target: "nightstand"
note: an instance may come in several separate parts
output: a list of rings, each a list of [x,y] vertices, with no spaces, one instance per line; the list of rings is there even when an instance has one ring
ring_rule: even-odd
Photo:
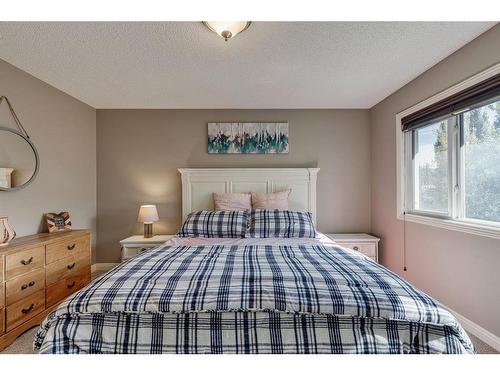
[[[326,234],[328,237],[343,247],[351,249],[359,252],[365,255],[370,258],[376,262],[378,262],[378,243],[380,239],[376,237],[364,233],[360,233],[348,234],[343,233],[341,234]]]
[[[161,245],[173,237],[175,235],[156,235],[150,238],[146,238],[141,235],[135,235],[120,241],[122,248],[122,254],[121,261],[123,262],[128,260],[132,258],[141,252],[152,248]]]

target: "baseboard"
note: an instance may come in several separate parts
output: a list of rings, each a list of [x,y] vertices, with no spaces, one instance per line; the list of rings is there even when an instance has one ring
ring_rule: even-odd
[[[108,271],[119,264],[121,263],[96,263],[91,265],[91,272],[104,272]]]
[[[456,312],[446,306],[443,306],[449,311],[453,314],[465,330],[469,332],[493,348],[498,351],[500,351],[500,338],[467,318]]]

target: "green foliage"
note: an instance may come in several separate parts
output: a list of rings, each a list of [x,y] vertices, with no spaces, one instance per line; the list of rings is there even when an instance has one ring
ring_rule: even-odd
[[[216,135],[208,138],[208,149],[210,153],[226,153],[230,152],[235,153],[282,153],[287,151],[288,147],[288,136],[280,131],[272,132],[271,133],[266,130],[262,130],[254,135],[253,136],[247,133],[243,133],[241,136],[237,134],[232,138],[222,133]]]
[[[493,127],[496,129],[500,129],[500,101],[495,102],[497,103],[492,104],[492,109],[496,114],[493,123]]]
[[[433,131],[435,135],[434,150],[434,159],[433,163],[427,163],[420,166],[419,173],[419,187],[420,195],[419,197],[420,209],[432,211],[446,212],[448,208],[448,153],[447,122],[445,121],[432,125],[435,129]]]
[[[464,191],[465,195],[465,217],[500,222],[500,101],[467,112],[462,114],[464,167],[465,181]],[[448,199],[448,160],[447,124],[444,120],[435,128],[434,157],[433,162],[420,165],[419,172],[420,209],[425,209],[446,211]]]
[[[465,217],[500,222],[500,102],[473,110],[464,115],[465,161]]]

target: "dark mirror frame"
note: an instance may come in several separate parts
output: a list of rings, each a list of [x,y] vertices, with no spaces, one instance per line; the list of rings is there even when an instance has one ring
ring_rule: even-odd
[[[12,128],[8,127],[0,126],[0,132],[7,131],[15,134],[19,136],[29,144],[34,153],[35,157],[35,169],[32,175],[28,181],[21,185],[15,187],[7,188],[0,187],[0,191],[15,191],[23,188],[29,185],[35,178],[39,170],[39,166],[40,162],[38,153],[35,146],[31,141],[31,140],[24,135],[20,132]]]

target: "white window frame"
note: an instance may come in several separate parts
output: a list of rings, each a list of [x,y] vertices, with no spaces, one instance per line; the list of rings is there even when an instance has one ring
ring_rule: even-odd
[[[410,213],[417,215],[428,216],[445,219],[450,219],[456,216],[456,211],[453,205],[454,200],[452,197],[455,193],[456,189],[454,188],[457,184],[457,169],[455,165],[455,160],[453,155],[456,151],[456,140],[458,140],[456,132],[456,119],[452,117],[448,119],[447,139],[448,138],[448,170],[451,176],[450,181],[452,182],[448,188],[448,204],[447,213],[436,211],[427,211],[425,210],[412,208],[410,212],[410,207],[414,206],[408,202],[416,197],[415,190],[418,185],[415,181],[415,174],[413,158],[413,142],[416,142],[413,138],[413,132],[410,131],[404,134],[404,138],[406,154],[404,158],[406,162],[405,173],[408,173],[406,179],[406,191],[403,200],[407,201],[402,203],[406,206],[409,206],[405,210],[407,214]]]
[[[409,137],[405,137],[405,133],[401,129],[401,122],[402,118],[483,81],[495,75],[500,73],[500,63],[491,67],[441,92],[397,114],[396,119],[397,183],[397,219],[411,222],[488,237],[500,239],[500,224],[480,220],[459,218],[464,208],[464,202],[459,201],[456,186],[464,186],[463,181],[464,177],[459,174],[459,165],[454,164],[454,158],[449,158],[451,178],[450,195],[455,195],[454,199],[449,199],[449,215],[445,216],[430,212],[419,211],[407,212],[405,199],[413,196],[413,187],[408,182],[412,169],[410,165],[405,165],[405,161],[411,162],[411,158],[406,157],[405,153],[412,152],[411,146],[408,142]],[[458,152],[455,147],[459,147],[459,141],[458,126],[453,126],[448,133],[448,140],[449,154]],[[463,163],[464,159],[461,153],[458,159],[459,164]]]

